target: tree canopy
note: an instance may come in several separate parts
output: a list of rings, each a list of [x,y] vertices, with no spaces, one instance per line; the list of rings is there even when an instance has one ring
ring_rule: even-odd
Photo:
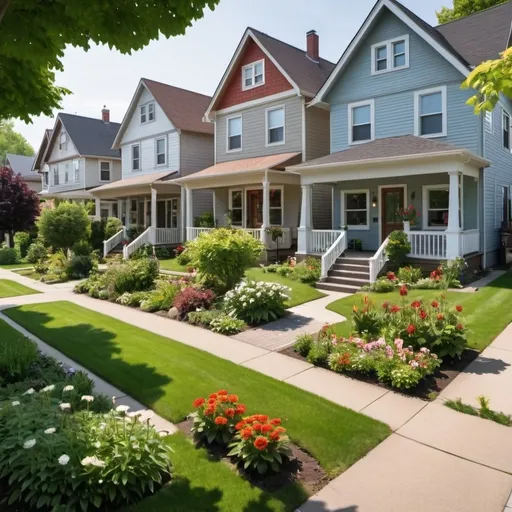
[[[443,6],[440,11],[436,12],[437,17],[440,24],[449,22],[478,12],[503,3],[509,0],[453,0],[453,8]]]
[[[9,120],[0,120],[0,165],[4,165],[6,153],[11,153],[21,155],[30,156],[34,155],[34,149],[25,138],[24,136],[14,130],[14,122]]]
[[[32,116],[42,115],[53,116],[53,110],[61,107],[62,98],[71,91],[55,84],[55,71],[63,71],[62,58],[67,44],[82,48],[87,51],[92,43],[103,44],[127,54],[140,49],[161,35],[168,37],[184,34],[193,21],[202,18],[207,7],[213,10],[220,0],[111,0],[55,0],[42,2],[38,0],[0,0],[0,119],[17,118],[29,122]]]

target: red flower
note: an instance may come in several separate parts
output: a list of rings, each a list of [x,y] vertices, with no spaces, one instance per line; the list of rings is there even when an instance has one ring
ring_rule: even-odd
[[[229,418],[233,418],[235,414],[235,409],[233,408],[230,408],[226,409],[225,413]]]
[[[238,396],[234,394],[232,394],[228,396],[228,400],[231,402],[238,402]]]
[[[264,424],[261,429],[262,434],[263,433],[267,433],[273,430],[273,426],[269,424]]]
[[[210,400],[211,399],[215,399],[217,398],[217,394],[215,393],[213,393],[209,395]]]
[[[266,423],[268,421],[269,417],[266,415],[257,415],[257,417],[258,421],[262,423]]]
[[[208,401],[209,406],[216,405],[217,401],[218,400],[214,398],[210,398]]]
[[[228,422],[227,418],[221,416],[217,416],[214,421],[216,425],[226,425]]]
[[[251,439],[253,432],[251,428],[252,427],[245,427],[241,432],[241,437],[245,440]]]
[[[458,312],[462,312],[463,310],[463,306],[461,305],[456,305],[455,308]]]
[[[440,320],[444,320],[444,315],[441,313],[437,315],[437,320],[442,321]]]
[[[411,306],[415,309],[417,309],[421,307],[421,302],[416,300],[417,301],[412,302]]]
[[[457,329],[459,330],[463,330],[464,328],[464,326],[460,323],[459,322],[456,326]]]
[[[396,313],[400,311],[400,307],[396,305],[393,305],[391,308],[391,312],[394,313]]]
[[[203,398],[197,398],[193,403],[194,407],[198,408],[199,407],[205,403],[205,399]]]
[[[402,286],[401,286],[399,290],[400,296],[407,296],[408,294],[408,290],[406,286],[404,285]]]
[[[279,432],[275,431],[270,434],[270,438],[272,441],[276,441],[276,442],[280,440],[280,436]]]
[[[246,412],[246,408],[245,405],[241,404],[239,404],[235,409],[236,414],[244,414]]]
[[[262,451],[266,449],[268,445],[268,439],[262,436],[258,436],[254,442],[254,446],[260,451]]]
[[[386,301],[382,304],[382,308],[386,310],[389,308],[390,304],[390,303]]]
[[[208,407],[204,412],[204,414],[209,416],[214,414],[215,410],[215,407],[211,408],[213,407]]]
[[[272,425],[277,426],[281,425],[281,419],[277,418],[275,418],[270,421],[270,422]]]
[[[395,273],[390,271],[390,272],[387,273],[387,276],[388,280],[393,281],[395,281],[396,277]]]
[[[281,433],[285,433],[286,431],[286,429],[280,426],[278,426],[277,428],[276,426],[275,432]]]
[[[221,390],[216,393],[219,395],[228,395],[228,392],[225,390]]]
[[[434,308],[438,308],[439,306],[439,302],[437,300],[433,300],[431,303],[431,306]]]
[[[407,333],[410,335],[414,334],[416,330],[416,328],[413,324],[409,324],[407,328]]]
[[[227,402],[228,399],[226,395],[219,395],[218,400],[220,402]]]
[[[252,427],[256,432],[260,432],[262,429],[262,424],[260,423],[254,423]]]
[[[235,427],[235,428],[237,431],[242,429],[246,426],[246,422],[243,420],[242,420],[236,424]]]
[[[427,318],[427,314],[424,310],[420,310],[419,315],[422,320],[425,320],[423,319]]]

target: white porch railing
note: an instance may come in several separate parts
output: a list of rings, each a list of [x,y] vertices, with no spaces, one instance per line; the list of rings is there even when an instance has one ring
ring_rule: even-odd
[[[112,249],[113,249],[123,241],[126,237],[126,229],[124,226],[120,231],[107,240],[103,241],[103,256],[106,257]]]
[[[255,239],[257,240],[261,240],[262,234],[262,230],[258,228],[241,228],[239,229],[243,229],[248,233]]]
[[[180,228],[155,228],[154,240],[154,244],[157,245],[178,244],[182,242],[181,237]]]
[[[369,263],[370,282],[372,283],[376,281],[379,273],[382,269],[388,259],[386,255],[385,249],[388,243],[389,237],[387,237],[372,258],[370,258]]]
[[[308,245],[308,252],[313,253],[323,253],[333,246],[333,245],[344,231],[340,230],[311,230],[310,239]]]
[[[409,231],[407,233],[411,246],[411,250],[408,256],[413,258],[434,259],[446,259],[446,236],[445,232],[427,231]]]
[[[136,251],[143,245],[151,242],[151,228],[147,228],[146,230],[128,245],[123,248],[123,259],[129,259],[132,254]]]
[[[474,229],[472,230],[462,231],[462,254],[465,255],[480,251],[480,233],[478,229]]]
[[[200,234],[209,232],[216,228],[206,228],[192,227],[188,227],[186,228],[187,232],[187,240],[193,240],[197,238]]]
[[[343,230],[339,232],[338,231],[339,235],[325,253],[321,256],[321,279],[326,278],[330,269],[340,255],[346,250],[347,246],[347,232]]]

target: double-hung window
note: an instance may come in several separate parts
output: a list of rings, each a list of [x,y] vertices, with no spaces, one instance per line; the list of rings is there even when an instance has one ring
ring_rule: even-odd
[[[155,104],[154,102],[150,102],[140,106],[140,120],[141,124],[145,124],[145,123],[153,121],[155,118]]]
[[[265,84],[264,69],[264,60],[259,60],[242,67],[242,90],[245,90]]]
[[[156,139],[156,165],[158,166],[167,164],[166,163],[166,142],[165,138],[158,138],[160,139]]]
[[[348,119],[349,123],[348,132],[349,144],[355,144],[374,140],[375,136],[374,115],[374,101],[372,100],[348,104]]]
[[[49,173],[47,172],[43,172],[43,180],[45,187],[48,187],[49,183]]]
[[[231,223],[233,226],[237,226],[242,227],[243,223],[243,191],[239,189],[235,190],[230,190],[230,198]]]
[[[342,191],[342,215],[343,223],[350,229],[369,229],[369,190],[353,190],[351,191]]]
[[[69,179],[69,163],[65,163],[64,166],[64,183],[68,183]]]
[[[110,180],[110,162],[108,161],[100,161],[100,181],[105,182],[111,181]]]
[[[140,169],[140,146],[138,145],[134,145],[131,147],[132,157],[132,170],[135,171],[139,171]]]
[[[242,149],[242,119],[241,115],[236,117],[232,117],[227,119],[227,151],[238,151]]]
[[[424,204],[423,227],[433,229],[444,229],[448,226],[449,203],[449,185],[432,185],[423,187],[423,200]]]
[[[267,132],[266,145],[275,145],[284,144],[285,140],[285,107],[279,107],[266,110],[266,120]]]
[[[441,137],[447,135],[447,114],[446,91],[446,86],[414,92],[415,109],[415,135],[426,137]]]
[[[409,36],[405,35],[397,38],[377,43],[371,46],[371,74],[375,75],[407,68],[409,67]]]
[[[510,130],[511,126],[510,121],[510,116],[504,109],[503,111],[502,120],[503,142],[503,146],[505,149],[510,150]]]
[[[270,224],[280,226],[282,225],[282,218],[283,196],[283,188],[277,188],[275,189],[269,189],[269,216]]]
[[[74,180],[75,182],[79,182],[80,180],[80,161],[78,160],[74,160],[73,163],[74,176]]]
[[[166,228],[178,228],[178,220],[179,202],[177,198],[173,198],[167,202],[167,217]]]
[[[53,184],[55,185],[59,185],[59,170],[57,166],[56,165],[53,169]]]
[[[67,148],[67,136],[66,132],[62,131],[61,132],[59,136],[59,150],[66,150]]]

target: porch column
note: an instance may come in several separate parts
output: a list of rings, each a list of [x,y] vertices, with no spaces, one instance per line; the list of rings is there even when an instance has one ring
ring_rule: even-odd
[[[181,185],[180,210],[180,243],[185,242],[186,240],[186,193],[185,188]]]
[[[150,234],[153,245],[156,244],[156,239],[157,217],[157,190],[153,188],[151,190],[151,229]]]
[[[266,175],[262,185],[263,198],[262,209],[262,223],[260,235],[260,238],[263,244],[267,246],[270,245],[266,242],[270,242],[270,238],[266,234],[265,230],[270,227],[270,222],[269,199],[269,183]]]
[[[101,200],[98,198],[96,198],[95,201],[95,220],[100,220],[101,216]]]
[[[462,231],[460,225],[459,212],[460,208],[459,191],[459,171],[449,171],[449,201],[448,224],[446,231],[446,258],[449,260],[462,256]]]
[[[187,240],[191,240],[192,238],[191,228],[193,228],[193,198],[192,189],[186,187],[186,222]]]
[[[312,227],[312,185],[310,184],[300,186],[302,190],[300,225],[298,229],[298,253],[303,254],[307,254],[309,249],[309,240]]]
[[[148,210],[147,206],[148,206],[146,197],[144,197],[143,200],[144,204],[143,205],[143,224],[144,228],[147,228],[147,220]]]
[[[122,221],[122,209],[123,203],[121,199],[118,199],[117,202],[117,218]]]
[[[125,228],[128,229],[130,228],[131,207],[131,198],[127,196],[125,203]]]

